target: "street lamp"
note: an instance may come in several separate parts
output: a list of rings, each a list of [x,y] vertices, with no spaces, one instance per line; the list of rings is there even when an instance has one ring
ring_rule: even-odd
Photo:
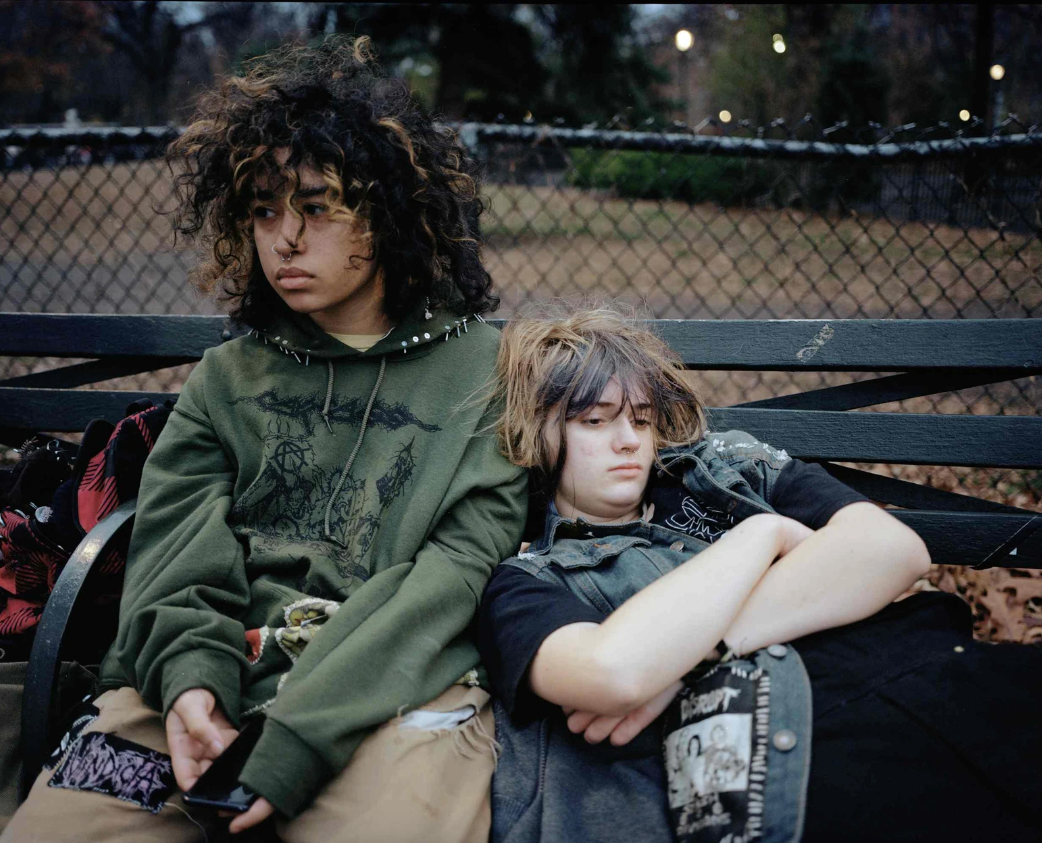
[[[732,115],[730,111],[724,109],[719,112],[719,118],[722,123],[728,123],[732,120]]]
[[[1005,75],[1005,67],[999,63],[995,63],[989,67],[989,75],[995,84],[991,86],[993,122],[997,122],[1001,119],[1000,116],[1004,108],[1004,95],[1003,86],[1000,84]]]
[[[969,122],[971,115],[970,111],[966,109],[960,110],[958,115],[960,120],[964,122]]]
[[[690,112],[691,107],[690,96],[690,72],[688,64],[688,52],[693,45],[693,35],[688,29],[679,29],[675,35],[675,45],[678,51],[678,73],[684,105],[685,122],[689,125],[693,122]]]

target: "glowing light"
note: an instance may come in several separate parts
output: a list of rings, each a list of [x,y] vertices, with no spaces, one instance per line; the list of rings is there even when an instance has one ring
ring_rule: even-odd
[[[961,121],[966,122],[970,120],[971,116],[970,112],[965,109],[959,110],[959,117]]]
[[[783,40],[774,41],[773,48],[776,53],[781,54],[786,51],[786,45]]]
[[[732,118],[732,114],[727,110],[721,110],[718,115],[721,122],[725,123],[729,123]]]
[[[775,43],[784,41],[782,34],[776,33],[772,35],[772,41]]]
[[[691,32],[685,29],[677,30],[675,37],[675,44],[678,50],[682,52],[685,52],[693,46],[693,36]]]
[[[1005,75],[1005,69],[1003,65],[999,64],[993,64],[989,70],[989,74],[992,79],[999,82]]]

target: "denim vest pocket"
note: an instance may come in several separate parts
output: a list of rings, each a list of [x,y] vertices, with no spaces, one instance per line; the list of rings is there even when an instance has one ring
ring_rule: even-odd
[[[631,552],[635,548],[651,546],[651,542],[643,537],[619,535],[579,542],[565,540],[556,545],[539,577],[561,583],[582,600],[605,614],[610,614],[635,592],[634,579],[651,581],[659,575],[651,569],[643,576],[639,576],[640,569],[652,565],[645,555]]]
[[[631,547],[638,546],[651,547],[651,541],[640,536],[624,535],[615,535],[602,538],[578,542],[566,540],[557,543],[550,558],[553,565],[564,569],[585,568],[594,567],[610,557],[616,557]]]

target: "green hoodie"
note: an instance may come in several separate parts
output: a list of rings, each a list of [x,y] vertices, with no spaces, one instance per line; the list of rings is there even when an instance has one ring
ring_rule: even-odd
[[[319,789],[343,769],[366,734],[404,709],[428,702],[477,664],[479,655],[466,632],[494,565],[517,550],[526,512],[526,475],[500,455],[491,426],[495,410],[473,399],[493,371],[499,332],[478,320],[419,310],[365,353],[349,348],[323,332],[309,319],[283,307],[272,327],[208,350],[188,381],[144,469],[120,612],[120,631],[102,669],[105,687],[131,685],[164,716],[182,691],[207,687],[233,722],[261,710],[268,716],[263,734],[240,778],[289,817],[306,808]]]

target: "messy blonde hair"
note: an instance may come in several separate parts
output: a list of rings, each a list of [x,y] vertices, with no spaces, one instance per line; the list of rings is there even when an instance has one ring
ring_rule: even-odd
[[[556,302],[523,312],[505,326],[496,363],[503,408],[497,427],[503,452],[512,463],[532,469],[538,491],[550,496],[556,491],[567,454],[566,423],[594,407],[611,378],[616,378],[622,390],[621,412],[638,392],[650,403],[656,449],[693,442],[701,437],[705,428],[705,408],[681,375],[683,366],[676,354],[641,320],[623,312],[621,305]],[[559,446],[555,449],[548,444],[546,429],[557,409],[555,422],[559,427]]]

